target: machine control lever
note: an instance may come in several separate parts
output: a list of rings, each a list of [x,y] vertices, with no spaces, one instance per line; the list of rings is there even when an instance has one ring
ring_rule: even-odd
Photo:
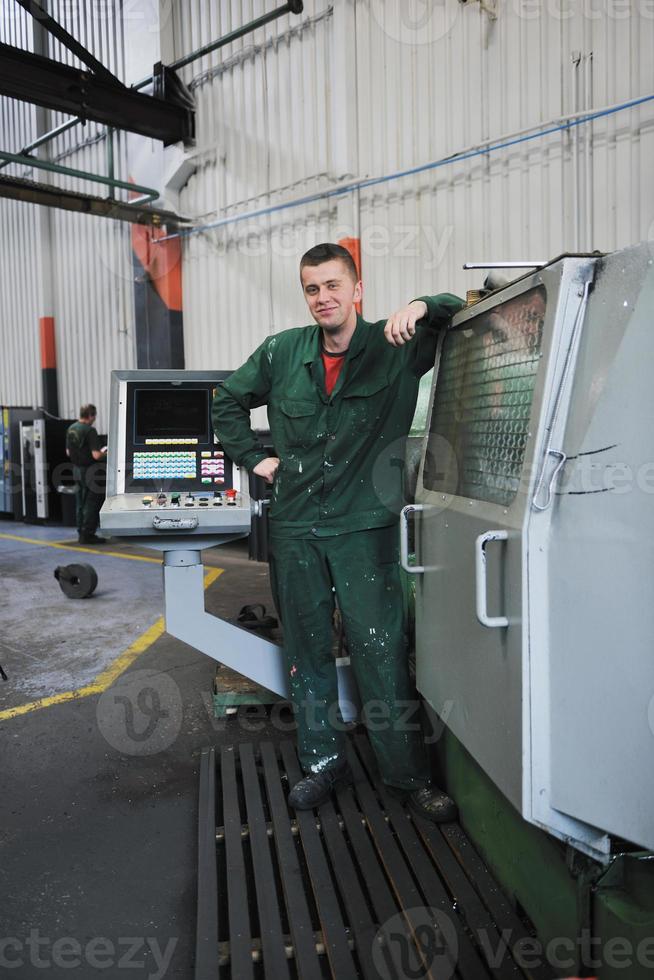
[[[162,518],[155,514],[152,521],[152,525],[155,530],[162,531],[184,531],[193,530],[198,527],[198,519],[195,515],[183,518],[179,517],[174,518],[170,517]]]
[[[491,542],[508,540],[508,533],[506,529],[500,530],[489,530],[477,537],[475,543],[476,598],[476,615],[480,624],[488,628],[499,628],[508,626],[509,622],[506,616],[489,617],[487,609],[487,565],[486,546]]]
[[[257,517],[262,517],[264,512],[264,508],[270,506],[271,501],[268,499],[251,499],[251,506],[252,514]]]

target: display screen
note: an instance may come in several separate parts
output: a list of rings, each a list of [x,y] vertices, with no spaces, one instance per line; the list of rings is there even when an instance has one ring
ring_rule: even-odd
[[[205,388],[174,388],[170,387],[165,389],[153,388],[134,389],[134,444],[157,440],[173,440],[192,439],[200,443],[207,443],[209,439],[209,391]]]
[[[423,480],[425,489],[505,505],[510,504],[518,491],[527,443],[535,381],[539,366],[546,301],[545,289],[539,286],[483,313],[449,332],[444,340],[434,398]]]

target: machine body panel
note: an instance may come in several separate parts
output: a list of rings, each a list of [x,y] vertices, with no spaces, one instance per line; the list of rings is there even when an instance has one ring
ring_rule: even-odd
[[[652,367],[654,363],[654,269],[651,246],[647,243],[598,260],[594,291],[590,296],[562,442],[566,458],[551,524],[547,574],[550,614],[548,658],[553,696],[550,700],[552,805],[581,820],[593,822],[617,836],[650,849],[654,848],[654,784],[650,777],[654,740],[654,686],[652,572],[654,565],[654,453]]]
[[[654,846],[654,786],[642,777],[651,761],[654,667],[650,651],[654,624],[650,598],[653,528],[651,503],[654,438],[651,434],[652,390],[654,275],[650,248],[644,245],[605,257],[565,257],[459,313],[440,346],[430,404],[430,429],[424,440],[417,497],[423,508],[417,527],[418,563],[426,569],[417,582],[417,680],[420,691],[522,816],[603,862],[609,857],[610,833],[650,848]],[[533,326],[539,337],[532,347],[526,341]]]

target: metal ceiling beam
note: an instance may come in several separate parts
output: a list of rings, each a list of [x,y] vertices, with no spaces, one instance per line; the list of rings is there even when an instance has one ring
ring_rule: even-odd
[[[13,177],[0,177],[0,198],[8,198],[24,202],[104,217],[136,224],[157,226],[166,225],[175,225],[188,221],[173,212],[120,202],[115,200],[86,195]]]
[[[121,81],[114,75],[99,61],[76,39],[68,32],[35,0],[15,0],[18,4],[26,10],[40,25],[44,29],[57,39],[98,77],[121,88],[124,87]]]
[[[284,5],[232,31],[218,39],[167,66],[167,70],[175,70],[188,64],[207,54],[223,47],[282,16],[287,13],[298,15],[302,13],[304,8],[303,0],[289,0]],[[49,132],[42,135],[23,148],[21,152],[27,153],[79,124],[82,120],[78,117],[67,121]],[[148,86],[155,80],[155,74],[150,74],[130,87],[139,90]],[[17,0],[21,3],[27,3],[29,0]],[[0,169],[7,165],[0,163]]]
[[[83,120],[91,120],[162,141],[166,145],[183,140],[187,142],[194,136],[194,112],[190,105],[146,95],[123,86],[118,88],[115,84],[86,71],[77,69],[0,42],[0,94],[78,116]]]

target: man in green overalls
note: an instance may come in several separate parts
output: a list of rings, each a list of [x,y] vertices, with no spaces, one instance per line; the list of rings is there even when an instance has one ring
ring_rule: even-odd
[[[452,820],[457,811],[453,801],[430,783],[426,747],[415,716],[407,723],[408,708],[418,702],[409,678],[405,607],[398,560],[398,515],[402,505],[403,447],[415,409],[420,377],[433,366],[439,333],[464,303],[450,293],[416,300],[385,321],[367,323],[355,310],[363,291],[351,254],[339,245],[325,244],[313,248],[302,257],[300,273],[305,300],[317,325],[291,329],[269,337],[219,389],[213,405],[214,430],[232,460],[273,484],[270,518],[270,561],[272,589],[283,626],[291,698],[296,713],[298,750],[305,776],[291,791],[288,802],[297,809],[308,809],[324,803],[336,783],[352,779],[345,755],[345,737],[337,718],[338,690],[332,647],[332,619],[336,600],[339,606],[370,737],[384,782],[421,814],[435,821]],[[250,427],[249,410],[266,404],[276,457],[269,457]],[[382,453],[396,455],[399,465],[383,467],[384,487],[379,487],[374,465]]]
[[[99,512],[105,498],[106,478],[106,468],[104,464],[106,457],[106,447],[101,447],[98,434],[93,424],[97,415],[96,407],[92,404],[81,406],[78,420],[69,427],[66,433],[66,451],[73,464],[76,483],[76,514],[79,544],[104,544],[106,540],[96,534],[99,521]]]

